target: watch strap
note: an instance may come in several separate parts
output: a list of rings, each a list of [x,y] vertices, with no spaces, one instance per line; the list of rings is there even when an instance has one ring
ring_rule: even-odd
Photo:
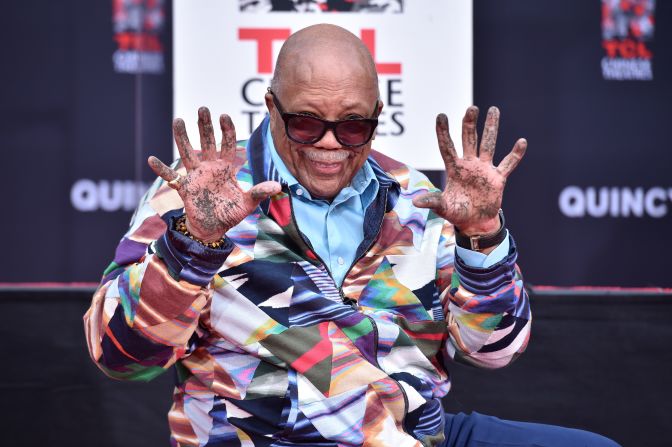
[[[500,221],[500,227],[496,232],[484,235],[468,236],[461,233],[459,228],[455,227],[455,231],[456,243],[459,247],[475,251],[479,251],[499,244],[506,238],[505,218],[502,209],[499,209],[498,214]]]

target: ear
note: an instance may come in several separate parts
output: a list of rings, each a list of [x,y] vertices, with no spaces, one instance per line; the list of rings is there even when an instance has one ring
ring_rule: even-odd
[[[381,112],[382,112],[383,106],[384,105],[382,100],[380,99],[378,99],[377,102],[377,111],[376,116],[380,116]]]
[[[275,106],[273,102],[273,97],[269,90],[265,95],[264,97],[267,109],[270,115],[272,116],[272,111],[274,110]]]
[[[381,111],[382,113],[383,105],[384,105],[382,100],[380,99],[377,100],[376,111],[376,117],[380,117]],[[378,128],[377,127],[371,139],[371,141],[375,140],[376,137],[378,132]]]

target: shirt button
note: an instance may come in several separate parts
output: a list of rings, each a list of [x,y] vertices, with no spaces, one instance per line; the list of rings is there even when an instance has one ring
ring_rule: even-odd
[[[339,256],[337,259],[338,264],[342,266],[344,263],[345,262],[343,258]]]
[[[302,196],[303,194],[303,190],[300,188],[299,187],[296,191],[296,193],[298,196]]]

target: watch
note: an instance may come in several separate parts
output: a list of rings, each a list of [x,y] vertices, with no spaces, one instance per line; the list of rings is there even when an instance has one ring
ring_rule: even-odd
[[[499,209],[498,214],[500,221],[500,227],[496,232],[482,235],[470,236],[465,235],[460,232],[459,228],[455,227],[455,233],[456,243],[459,247],[476,251],[482,250],[499,244],[506,238],[505,218],[502,209]]]

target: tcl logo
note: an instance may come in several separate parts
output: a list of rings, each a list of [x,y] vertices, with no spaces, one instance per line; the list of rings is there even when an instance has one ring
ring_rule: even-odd
[[[257,72],[260,74],[271,74],[273,70],[273,42],[277,41],[284,42],[290,35],[292,31],[288,28],[240,28],[238,31],[238,36],[240,40],[251,40],[256,42],[257,52]],[[401,74],[402,70],[402,63],[381,63],[376,60],[376,31],[373,29],[362,29],[360,32],[360,38],[369,50],[376,63],[377,72],[382,75],[393,74]]]
[[[270,84],[270,76],[273,70],[273,43],[278,42],[284,42],[291,34],[291,28],[238,28],[238,36],[241,41],[251,41],[256,42],[257,65],[256,74],[243,81],[240,90],[244,105],[240,112],[246,118],[247,126],[247,132],[252,133],[266,114],[263,99],[266,87]],[[382,137],[388,136],[395,137],[403,135],[405,131],[405,121],[404,116],[402,64],[397,62],[392,63],[376,61],[376,29],[360,29],[360,38],[367,47],[376,62],[376,68],[379,75],[386,75],[379,80],[380,98],[385,102],[385,108],[379,116],[379,124],[376,131],[376,135]]]

